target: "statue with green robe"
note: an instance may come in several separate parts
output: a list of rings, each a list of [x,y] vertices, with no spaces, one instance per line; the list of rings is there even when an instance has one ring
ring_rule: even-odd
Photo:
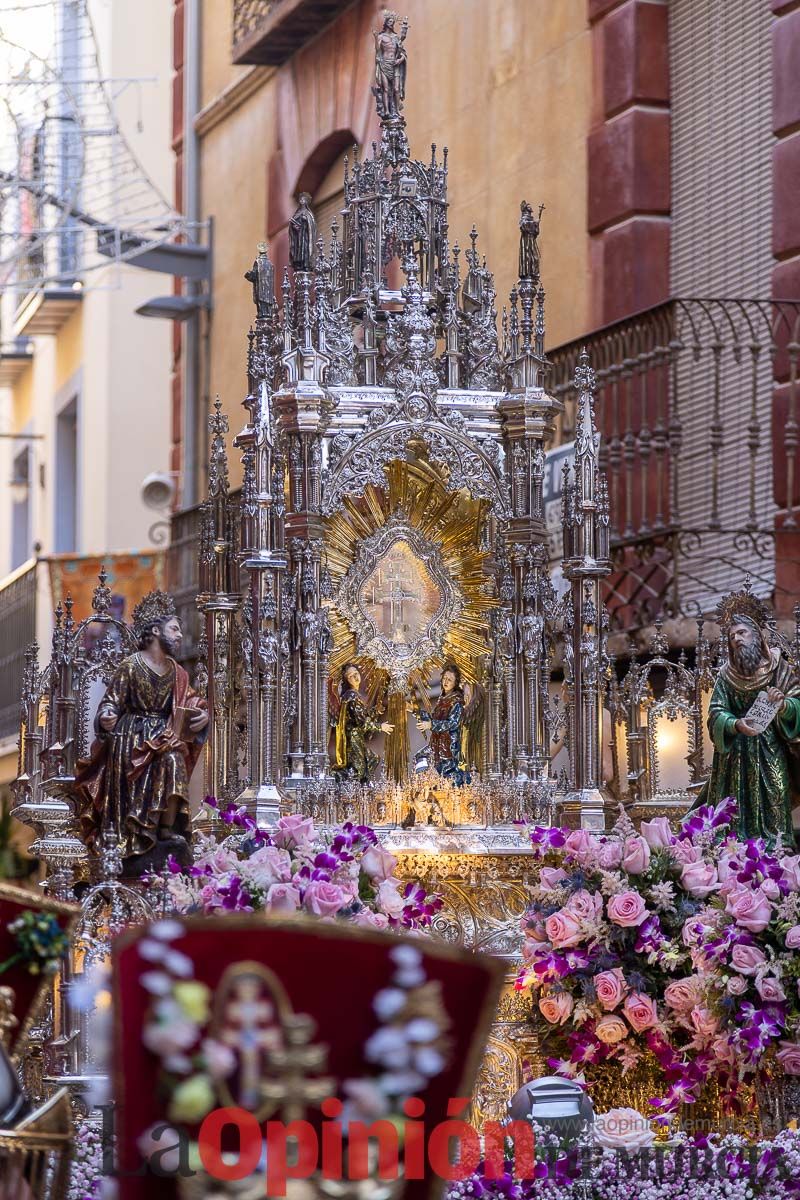
[[[710,702],[708,726],[714,749],[711,774],[697,802],[716,803],[732,795],[738,802],[738,833],[741,838],[764,838],[772,844],[780,834],[788,847],[793,845],[792,809],[800,800],[800,679],[777,647],[769,647],[763,631],[763,610],[758,600],[747,591],[729,598],[722,630],[727,630],[727,659],[717,678]],[[759,694],[776,713],[763,729],[765,717],[750,724],[747,719]]]
[[[381,732],[388,734],[394,730],[394,725],[379,720],[367,698],[361,691],[361,673],[356,663],[348,663],[342,668],[340,691],[340,705],[338,714],[331,720],[334,727],[334,751],[333,774],[341,781],[367,783],[378,763],[377,757],[366,744],[375,735]]]

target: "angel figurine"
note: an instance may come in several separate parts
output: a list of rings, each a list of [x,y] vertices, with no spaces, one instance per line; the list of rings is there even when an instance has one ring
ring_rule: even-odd
[[[470,766],[473,757],[471,744],[482,715],[481,692],[477,687],[473,696],[466,695],[462,682],[460,669],[453,663],[449,662],[443,666],[441,680],[441,694],[435,704],[431,713],[421,712],[416,723],[419,730],[431,733],[431,763],[440,775],[455,786],[462,786],[471,782]]]

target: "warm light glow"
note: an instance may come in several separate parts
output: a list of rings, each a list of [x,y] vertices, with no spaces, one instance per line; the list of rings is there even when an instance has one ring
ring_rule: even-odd
[[[688,764],[686,758],[689,752],[689,727],[688,718],[684,715],[679,715],[673,721],[663,713],[656,716],[655,740],[657,763],[657,784],[659,792],[685,790],[690,781]]]

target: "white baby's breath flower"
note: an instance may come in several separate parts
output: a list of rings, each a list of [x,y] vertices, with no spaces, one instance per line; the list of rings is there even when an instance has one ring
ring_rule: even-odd
[[[444,1069],[445,1061],[443,1055],[437,1050],[430,1046],[423,1046],[415,1049],[413,1056],[413,1064],[421,1074],[429,1078],[436,1076]]]
[[[390,958],[399,966],[404,968],[421,966],[422,961],[422,957],[419,951],[413,947],[402,945],[393,948],[389,953]]]
[[[409,1041],[413,1043],[426,1043],[435,1040],[439,1033],[439,1029],[435,1021],[429,1018],[418,1017],[412,1020],[405,1025],[405,1034]]]
[[[187,955],[175,950],[168,950],[163,960],[164,966],[175,975],[181,978],[190,978],[194,972],[194,966],[192,961]]]
[[[157,922],[150,926],[149,931],[149,936],[161,941],[168,942],[175,940],[183,936],[184,932],[183,926],[178,921],[166,919]]]
[[[170,978],[165,972],[153,970],[145,972],[140,976],[140,981],[145,990],[153,995],[164,996],[170,992],[172,986],[172,982]]]
[[[166,946],[149,938],[145,938],[139,943],[138,950],[140,957],[149,962],[159,963],[163,961],[168,951]]]
[[[378,992],[373,999],[373,1010],[381,1021],[387,1021],[396,1015],[404,1006],[407,998],[405,992],[398,988],[387,988]]]

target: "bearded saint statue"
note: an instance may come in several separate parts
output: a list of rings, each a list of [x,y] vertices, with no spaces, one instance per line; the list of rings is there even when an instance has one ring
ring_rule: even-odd
[[[175,660],[183,638],[172,597],[154,590],[133,609],[133,628],[139,642],[139,651],[124,659],[116,670],[99,705],[95,723],[97,735],[89,759],[79,763],[76,780],[80,802],[80,813],[87,844],[93,848],[106,830],[113,830],[120,838],[125,874],[137,875],[146,870],[159,870],[170,853],[183,862],[189,861],[190,826],[189,779],[200,752],[209,718],[205,702],[189,685],[188,672]]]
[[[708,726],[714,749],[711,774],[698,799],[698,803],[717,803],[731,795],[738,800],[738,835],[745,839],[762,837],[772,842],[781,834],[786,845],[793,846],[792,808],[800,801],[800,680],[778,648],[768,646],[763,630],[765,612],[757,598],[747,591],[723,601],[726,611],[720,611],[722,627],[727,630],[727,661],[717,677],[710,704]],[[779,706],[776,716],[762,733],[747,724],[746,715],[762,690],[769,704]]]

